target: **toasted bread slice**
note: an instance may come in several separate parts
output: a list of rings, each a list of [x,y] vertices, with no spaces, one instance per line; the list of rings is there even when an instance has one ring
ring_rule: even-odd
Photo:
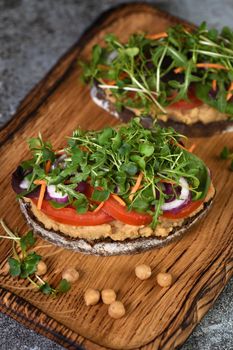
[[[216,191],[211,183],[210,190],[202,206],[190,216],[181,220],[172,220],[168,223],[158,226],[157,230],[153,230],[145,226],[140,227],[127,225],[116,222],[111,223],[111,225],[107,224],[85,228],[85,230],[76,228],[72,226],[67,228],[68,225],[62,225],[56,222],[37,210],[31,201],[27,199],[20,199],[20,208],[28,223],[38,235],[59,246],[79,252],[87,254],[106,256],[126,254],[134,254],[149,250],[153,248],[160,248],[180,238],[186,233],[188,229],[201,219],[207,212],[211,206]],[[93,235],[93,232],[99,232],[99,235]],[[166,231],[164,227],[168,229]]]
[[[228,118],[223,114],[211,107],[204,104],[204,105],[195,108],[195,113],[203,116],[202,121],[200,120],[194,122],[190,122],[188,115],[184,115],[191,112],[189,110],[185,110],[181,112],[177,112],[171,109],[167,109],[167,115],[158,115],[157,118],[160,126],[165,127],[173,127],[177,131],[181,133],[190,137],[198,137],[209,136],[220,133],[225,132],[233,132],[233,120]],[[97,84],[91,88],[90,94],[92,99],[97,105],[124,122],[128,122],[129,120],[133,118],[137,115],[137,111],[129,109],[122,107],[122,109],[119,113],[116,109],[115,105],[111,99],[110,100],[107,93],[101,88]],[[205,118],[204,112],[205,113],[211,114],[211,121],[208,122],[208,118]],[[182,112],[184,121],[188,120],[188,122],[181,122],[182,118],[181,114]],[[149,116],[147,121],[150,123],[149,119],[151,118],[151,123],[153,120],[153,118]]]

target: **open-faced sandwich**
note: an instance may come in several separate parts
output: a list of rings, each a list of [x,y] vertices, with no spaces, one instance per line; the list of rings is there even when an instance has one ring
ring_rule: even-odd
[[[233,130],[233,31],[226,27],[219,34],[215,29],[207,30],[206,25],[202,24],[199,28],[190,30],[180,25],[169,28],[166,32],[154,34],[135,34],[130,36],[127,43],[123,43],[114,35],[110,34],[105,37],[106,46],[94,45],[90,62],[82,62],[84,81],[91,85],[91,97],[97,104],[125,122],[135,116],[144,115],[158,118],[159,123],[163,126],[172,126],[178,131],[190,136],[208,136],[217,132]]]
[[[29,224],[42,236],[58,245],[89,254],[111,255],[133,253],[165,245],[178,237],[205,214],[212,202],[215,192],[208,169],[203,161],[186,149],[182,141],[182,136],[171,128],[162,128],[155,123],[149,130],[143,127],[139,118],[134,118],[128,125],[115,128],[107,127],[100,131],[88,131],[76,130],[69,139],[66,148],[55,151],[49,143],[43,141],[41,137],[30,139],[29,143],[33,158],[22,163],[12,175],[12,187],[18,195],[21,209]]]

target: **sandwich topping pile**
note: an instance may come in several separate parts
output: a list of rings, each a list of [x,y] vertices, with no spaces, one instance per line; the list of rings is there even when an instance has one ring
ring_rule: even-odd
[[[91,94],[94,101],[102,107],[108,110],[125,121],[136,115],[149,115],[165,123],[171,121],[192,127],[197,124],[224,123],[229,126],[233,120],[233,31],[226,27],[222,29],[221,33],[214,29],[208,30],[204,23],[196,29],[191,30],[179,25],[169,28],[166,32],[155,34],[132,34],[126,43],[122,43],[114,34],[108,34],[105,38],[106,46],[95,45],[92,50],[92,56],[90,62],[81,62],[83,69],[83,80],[92,85]]]
[[[30,223],[35,222],[45,230],[57,232],[64,236],[74,239],[83,239],[89,241],[95,241],[107,239],[113,241],[133,240],[141,237],[159,237],[163,239],[168,236],[204,211],[211,202],[215,192],[211,180],[209,171],[204,162],[186,149],[182,141],[184,137],[171,128],[161,128],[155,121],[150,128],[144,128],[139,118],[134,118],[126,125],[115,128],[107,127],[100,131],[84,131],[78,128],[69,139],[65,148],[55,152],[50,143],[43,141],[41,136],[29,140],[29,146],[32,153],[32,158],[22,162],[12,176],[12,186],[18,197],[23,211]]]

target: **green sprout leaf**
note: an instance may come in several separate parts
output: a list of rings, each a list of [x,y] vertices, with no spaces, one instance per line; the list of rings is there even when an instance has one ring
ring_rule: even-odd
[[[93,46],[92,53],[93,63],[94,65],[98,63],[102,52],[102,48],[97,44]]]
[[[145,170],[146,164],[146,163],[144,158],[137,155],[133,155],[130,157],[130,161],[131,160],[138,165],[140,169]]]
[[[54,289],[52,288],[48,282],[44,282],[46,283],[40,285],[39,288],[39,289],[43,294],[48,295],[52,294],[54,293]]]
[[[10,270],[9,271],[11,276],[16,277],[14,276],[19,276],[21,272],[21,270],[20,261],[19,261],[15,259],[10,257],[9,259],[8,257],[8,261],[10,268]]]
[[[60,293],[65,293],[69,291],[71,287],[70,281],[69,283],[66,279],[62,279],[59,283],[56,289],[57,292]]]
[[[34,236],[32,231],[30,231],[20,239],[20,245],[23,252],[25,253],[27,249],[31,247],[35,244],[36,240]]]
[[[128,174],[132,176],[135,175],[136,175],[137,171],[138,173],[138,168],[136,164],[132,162],[127,162],[129,163],[124,164],[121,166],[121,170],[122,170]]]
[[[108,143],[111,138],[113,134],[113,129],[111,128],[106,128],[99,134],[98,139],[98,141],[100,145],[104,145]]]
[[[129,48],[125,49],[125,53],[129,56],[133,58],[133,57],[137,56],[139,52],[139,48],[137,47],[131,47],[133,48]]]
[[[60,203],[53,200],[50,200],[49,202],[53,208],[57,209],[61,209],[64,208],[70,204],[68,203]]]
[[[21,272],[20,277],[22,278],[26,278],[31,275],[35,273],[37,269],[37,266],[40,260],[41,260],[41,256],[36,254],[35,252],[32,252],[28,254],[27,255],[23,260],[21,264]]]
[[[78,197],[76,197],[76,198],[72,203],[72,204],[76,209],[76,211],[80,214],[86,213],[86,212],[88,209],[88,201],[85,195],[84,195],[80,193]]]
[[[228,158],[230,154],[229,148],[225,146],[224,146],[220,154],[220,158],[223,159],[228,159]]]
[[[139,149],[140,153],[146,156],[146,157],[150,157],[154,152],[154,148],[155,149],[153,145],[152,144],[144,143],[145,144],[140,144]]]
[[[111,191],[105,190],[101,190],[95,189],[92,195],[92,200],[96,201],[97,202],[101,202],[105,201],[109,198],[110,192]]]

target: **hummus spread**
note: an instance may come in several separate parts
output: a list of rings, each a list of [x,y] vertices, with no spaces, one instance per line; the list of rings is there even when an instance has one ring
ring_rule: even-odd
[[[222,113],[216,109],[204,103],[200,106],[195,108],[189,109],[169,108],[168,106],[166,109],[167,114],[162,114],[158,115],[158,119],[159,119],[165,122],[169,119],[189,125],[199,122],[206,124],[213,122],[221,121],[229,119],[229,115]],[[115,99],[110,90],[105,90],[105,93],[107,100],[114,104],[115,103]],[[131,110],[136,116],[141,116],[141,110],[139,109],[127,107],[127,109]],[[150,115],[156,115],[156,111],[152,110]]]
[[[167,115],[159,116],[159,119],[161,119],[166,122],[168,118],[180,122],[184,123],[188,125],[193,124],[197,122],[201,122],[204,124],[208,124],[208,123],[226,120],[230,117],[226,114],[222,113],[216,109],[206,104],[204,104],[200,106],[192,109],[173,109],[168,107],[167,110]]]
[[[94,240],[106,238],[110,238],[115,241],[123,241],[126,239],[133,239],[143,237],[155,236],[160,237],[167,237],[173,228],[182,226],[184,219],[171,220],[164,218],[160,218],[160,221],[154,230],[148,226],[136,226],[125,224],[119,221],[115,220],[107,224],[98,225],[94,226],[76,226],[64,224],[55,221],[41,211],[37,209],[36,205],[28,198],[24,198],[25,201],[29,202],[31,207],[31,211],[38,221],[42,223],[46,229],[51,230],[58,231],[62,233],[67,236],[74,238],[80,238],[88,240]],[[215,191],[212,183],[209,190],[204,202],[208,202],[214,195]],[[203,204],[195,211],[194,211],[190,217],[195,215],[203,209]]]

